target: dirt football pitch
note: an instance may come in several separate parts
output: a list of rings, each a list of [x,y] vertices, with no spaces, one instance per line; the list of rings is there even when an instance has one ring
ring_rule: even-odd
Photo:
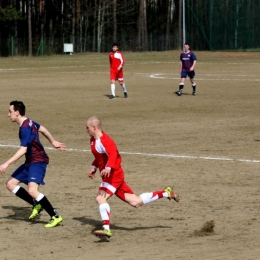
[[[10,100],[21,100],[25,103],[28,117],[48,128],[56,140],[66,143],[67,151],[62,152],[53,150],[47,140],[42,136],[42,141],[50,158],[50,162],[45,179],[46,185],[40,189],[48,198],[64,219],[62,225],[51,229],[43,228],[50,218],[46,212],[42,212],[40,218],[31,223],[28,219],[32,208],[5,188],[6,180],[24,160],[23,158],[10,166],[5,173],[0,175],[0,260],[64,259],[69,260],[101,259],[118,260],[253,260],[260,259],[259,235],[260,229],[259,205],[260,197],[259,175],[260,159],[260,80],[259,67],[260,53],[195,52],[198,59],[196,67],[197,96],[192,96],[191,83],[187,79],[182,96],[174,94],[179,84],[179,51],[169,52],[139,53],[125,53],[124,77],[129,97],[124,99],[121,87],[116,83],[116,99],[109,100],[110,88],[108,54],[63,55],[59,56],[26,58],[20,57],[0,59],[0,152],[0,165],[10,158],[19,147],[18,126],[7,117]],[[85,120],[93,114],[101,118],[104,130],[115,140],[123,158],[126,180],[137,194],[162,189],[170,184],[181,199],[179,203],[163,199],[136,209],[114,197],[110,198],[112,239],[101,240],[93,235],[93,231],[102,227],[98,207],[95,198],[101,180],[98,174],[93,181],[87,177],[93,158],[89,146],[89,137],[85,130]]]

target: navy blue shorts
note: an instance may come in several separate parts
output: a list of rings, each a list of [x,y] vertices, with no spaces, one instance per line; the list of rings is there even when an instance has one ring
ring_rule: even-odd
[[[44,181],[43,181],[45,176],[47,165],[46,163],[32,163],[30,164],[24,164],[17,168],[11,176],[12,177],[27,185],[28,185],[29,182],[32,182],[37,183],[41,185],[45,185]]]
[[[194,78],[195,76],[195,71],[190,71],[192,72],[181,72],[181,78],[187,78],[185,77],[189,76],[189,78]]]

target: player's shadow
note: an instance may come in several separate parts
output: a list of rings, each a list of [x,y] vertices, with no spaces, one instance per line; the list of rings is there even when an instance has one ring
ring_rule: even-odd
[[[187,93],[183,92],[182,95],[193,95],[188,93]],[[173,93],[177,96],[178,96],[175,92]]]
[[[155,225],[151,226],[135,227],[127,228],[129,227],[124,227],[112,224],[110,225],[112,230],[117,230],[133,231],[140,230],[144,230],[149,229],[160,228],[165,229],[172,228],[172,226],[161,226]],[[97,229],[98,229],[102,228],[100,220],[95,220],[90,218],[84,217],[77,217],[73,218],[73,219],[78,221],[82,223],[82,225],[90,225],[94,227],[93,232]]]
[[[33,224],[46,223],[44,222],[39,220],[40,216],[36,218],[38,219],[33,221],[28,219],[28,218],[31,213],[32,208],[30,207],[26,207],[8,206],[2,206],[3,209],[7,210],[12,211],[12,214],[6,215],[8,216],[0,217],[0,219],[15,220],[17,220],[26,222],[30,222],[33,226]]]
[[[8,206],[7,206],[2,206],[2,209],[12,211],[12,213],[10,212],[7,216],[1,217],[1,219],[5,219],[22,220],[27,221],[28,219],[28,217],[31,213],[31,208],[27,207]]]
[[[105,97],[110,98],[111,94],[106,94],[103,96],[107,96]],[[115,97],[118,98],[117,94]]]
[[[102,229],[101,222],[100,220],[95,220],[90,218],[84,217],[76,217],[72,219],[79,221],[83,224],[81,225],[90,225],[94,227],[91,231],[91,232],[93,235],[95,231],[99,229]],[[166,228],[164,229],[173,228],[170,226],[155,226],[137,227],[129,228],[111,224],[110,226],[112,230],[122,230],[129,231],[144,230],[158,228]],[[96,241],[96,243],[109,242],[111,241],[108,238],[104,237],[103,237],[99,239],[101,240]]]

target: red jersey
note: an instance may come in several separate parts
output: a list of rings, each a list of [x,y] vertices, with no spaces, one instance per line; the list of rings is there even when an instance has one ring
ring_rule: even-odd
[[[95,158],[95,159],[92,164],[93,166],[97,168],[101,171],[106,167],[108,167],[114,170],[120,169],[121,167],[121,162],[122,160],[116,145],[114,141],[104,132],[100,139],[97,140],[93,137],[90,138],[90,142],[91,150]]]
[[[121,67],[121,70],[124,64],[124,58],[123,54],[119,51],[116,52],[110,52],[109,56],[110,64],[110,70],[114,71],[118,71],[118,67]]]
[[[112,196],[114,194],[122,200],[125,201],[125,193],[134,194],[134,192],[124,180],[124,173],[121,164],[122,160],[116,145],[114,141],[104,132],[101,132],[104,134],[97,140],[92,136],[90,139],[91,150],[95,158],[92,165],[97,168],[101,171],[106,167],[111,167],[111,172],[109,177],[102,177],[102,182],[98,190],[103,190]]]

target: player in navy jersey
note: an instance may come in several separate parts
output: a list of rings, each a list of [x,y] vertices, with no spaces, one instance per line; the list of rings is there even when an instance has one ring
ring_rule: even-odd
[[[194,53],[190,51],[190,47],[188,43],[185,43],[184,46],[184,50],[180,55],[180,67],[181,81],[179,85],[179,90],[175,92],[178,96],[181,96],[183,90],[186,77],[188,76],[192,85],[193,90],[192,95],[196,96],[196,83],[194,79],[195,75],[195,71],[194,70],[196,63],[197,58],[196,57]]]
[[[65,150],[65,144],[55,141],[49,131],[44,127],[33,121],[25,116],[25,105],[20,101],[11,101],[9,109],[8,116],[12,122],[16,122],[20,127],[19,131],[20,147],[18,151],[8,160],[4,164],[0,165],[0,173],[4,173],[10,164],[12,164],[24,155],[25,155],[25,162],[13,172],[6,184],[7,189],[20,198],[32,205],[33,207],[31,215],[29,216],[29,220],[35,219],[44,208],[51,218],[49,223],[44,226],[47,228],[55,227],[62,222],[62,218],[53,207],[45,195],[39,192],[39,186],[45,184],[44,179],[47,166],[49,162],[49,158],[44,149],[44,148],[39,139],[39,132],[43,134],[56,149],[61,150]],[[28,185],[28,192],[23,187],[19,186],[19,182]]]

